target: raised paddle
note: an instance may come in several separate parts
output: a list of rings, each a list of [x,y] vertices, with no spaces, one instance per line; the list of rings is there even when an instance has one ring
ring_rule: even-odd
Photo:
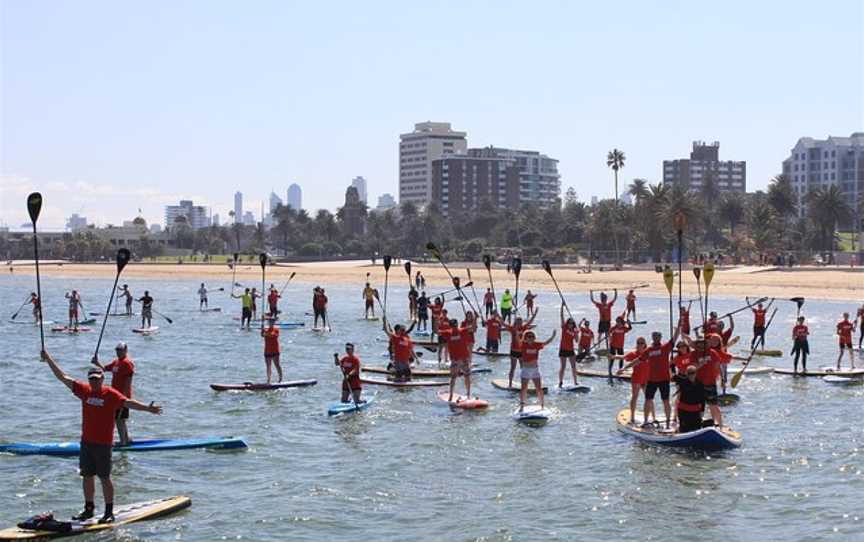
[[[406,274],[408,278],[409,286],[409,290],[411,289],[412,283],[411,270],[412,266],[410,261],[406,261],[404,265],[404,267]]]
[[[452,278],[453,284],[459,295],[458,299],[459,299],[461,307],[462,307],[463,313],[467,315],[467,310],[465,309],[464,296],[462,293],[460,286],[460,278],[457,276]],[[470,299],[469,304],[470,306]]]
[[[669,298],[669,314],[670,336],[672,338],[674,330],[673,317],[673,299],[672,295],[674,280],[674,273],[670,266],[666,264],[663,274],[664,282],[668,292]]]
[[[266,280],[266,268],[268,257],[266,253],[259,253],[259,265],[261,266],[262,274],[262,285],[261,290],[262,296],[264,295]],[[264,311],[263,302],[262,303],[262,316],[260,326],[261,332],[264,328],[264,320],[263,315]]]
[[[550,277],[558,293],[562,303],[568,314],[571,319],[574,318],[569,308],[557,282],[552,272],[551,265],[548,260],[543,260],[541,264],[543,268],[547,273]]]
[[[38,241],[36,224],[40,213],[43,201],[42,196],[39,192],[32,192],[27,199],[27,203],[28,213],[32,222],[35,266],[37,285],[38,309],[38,315],[40,330],[41,351],[45,351],[44,338],[44,331],[42,309],[43,300],[41,293],[41,284],[39,266]]]
[[[706,318],[701,288],[701,274],[702,268],[694,266],[692,270],[697,282],[698,296],[698,301],[703,324],[704,324]]]
[[[789,299],[789,301],[796,303],[797,308],[796,315],[796,320],[800,315],[801,309],[803,305],[805,302],[805,298],[803,297],[794,297]]]
[[[280,288],[279,292],[280,297],[284,291],[284,290],[289,284],[296,274],[296,272],[292,272],[288,279],[281,289]]]
[[[466,268],[467,276],[468,276],[469,282],[463,286],[463,288],[470,287],[477,307],[478,313],[479,315],[479,311],[482,307],[473,285],[473,281],[471,276],[471,272],[470,268]]]
[[[714,275],[715,269],[713,262],[708,261],[704,266],[703,272],[705,283],[705,314],[710,315],[709,308],[709,287],[712,281]]]
[[[486,268],[490,284],[490,286],[493,296],[493,302],[496,312],[497,310],[497,298],[495,294],[494,284],[491,271],[491,256],[485,253],[482,258],[485,268]]]
[[[28,294],[27,298],[11,317],[11,320],[15,320],[22,309],[28,304],[30,300],[30,296]]]
[[[444,262],[440,252],[434,243],[428,242],[426,246],[427,250],[437,259],[450,277],[454,284],[454,288],[459,294],[460,299],[465,297],[461,291],[461,285],[458,277],[455,277]],[[467,312],[464,308],[464,303],[463,306],[463,312]],[[468,300],[469,306],[471,306],[470,300]],[[473,305],[471,310],[474,310]],[[474,283],[469,283],[468,285]]]
[[[458,290],[456,288],[452,288],[432,295],[433,298],[439,296],[443,296],[451,293]],[[460,287],[465,288],[473,286],[473,282],[468,282]]]
[[[109,297],[109,301],[104,315],[96,347],[94,351],[93,360],[98,362],[98,355],[108,318],[117,288],[119,277],[125,267],[131,258],[131,253],[127,248],[122,248],[118,250],[116,257],[116,271],[115,280]]]
[[[766,301],[769,298],[763,297],[751,303],[746,304],[742,307],[718,317],[717,320],[722,320],[730,316],[751,308],[759,303]],[[694,329],[700,329],[704,328],[708,324],[702,324]]]
[[[239,285],[236,281],[236,271],[237,263],[239,255],[238,253],[233,253],[232,274],[232,283],[231,294],[234,295],[234,288]]]
[[[748,358],[744,363],[741,368],[733,377],[731,381],[731,387],[735,389],[743,376],[749,364],[753,357],[757,347],[758,346],[754,344],[750,351],[750,354]],[[770,326],[778,310],[779,309],[775,307],[765,327],[766,333]]]
[[[388,290],[389,270],[391,266],[392,261],[392,257],[389,255],[383,255],[383,264],[385,271],[385,282],[384,299],[383,316],[387,317],[386,316],[387,298]]]
[[[513,257],[512,264],[512,269],[515,276],[515,291],[514,302],[513,304],[515,308],[514,311],[514,315],[518,316],[519,302],[519,284],[522,265],[521,257]]]

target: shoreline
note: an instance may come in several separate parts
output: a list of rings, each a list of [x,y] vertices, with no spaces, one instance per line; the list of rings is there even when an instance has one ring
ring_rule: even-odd
[[[714,295],[787,298],[797,296],[828,300],[845,300],[858,304],[864,296],[864,268],[809,268],[733,267],[717,269],[709,292]],[[267,266],[268,282],[284,282],[292,272],[296,274],[291,283],[317,285],[356,285],[361,288],[368,272],[372,286],[383,287],[385,272],[380,262],[374,266],[368,260],[354,261],[294,263]],[[626,269],[622,271],[599,271],[597,266],[592,273],[584,273],[577,267],[557,267],[552,270],[563,293],[578,292],[586,294],[591,290],[618,288],[622,298],[628,287],[639,284],[649,284],[637,292],[668,296],[662,275],[651,269]],[[232,273],[226,264],[194,263],[175,264],[131,262],[123,271],[123,277],[160,279],[171,278],[200,280],[206,283],[230,282]],[[80,278],[113,278],[117,272],[115,263],[40,263],[40,273],[45,277],[73,279]],[[432,293],[451,288],[451,280],[439,263],[412,263],[412,275],[419,270],[426,278],[428,292]],[[539,267],[525,265],[520,275],[520,293],[531,289],[554,290],[555,286],[547,273]],[[456,262],[447,265],[455,275],[461,276],[463,285],[467,283],[466,265],[470,267],[479,297],[488,285],[488,276],[482,264],[475,262],[469,264]],[[514,288],[515,277],[502,268],[492,268],[496,292],[500,296],[504,288]],[[236,275],[238,279],[260,278],[261,269],[256,263],[237,265]],[[7,268],[0,277],[10,277],[35,275],[35,268],[31,262],[22,262],[10,273]],[[403,287],[407,279],[402,264],[394,264],[390,270],[390,283]],[[684,298],[697,297],[697,285],[694,276],[685,268]],[[672,295],[677,298],[677,281]]]

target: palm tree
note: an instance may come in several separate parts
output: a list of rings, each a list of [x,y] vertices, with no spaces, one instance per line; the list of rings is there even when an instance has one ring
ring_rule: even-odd
[[[730,235],[734,237],[736,226],[741,223],[744,216],[745,210],[742,197],[738,193],[730,192],[725,194],[718,208],[719,215],[729,224],[730,230]]]
[[[644,179],[637,178],[631,183],[627,193],[634,197],[637,205],[649,197],[650,193],[648,186],[648,182]]]
[[[796,213],[797,209],[797,197],[792,186],[791,179],[786,175],[781,174],[774,177],[770,182],[768,189],[768,202],[777,214],[785,223],[788,218]]]
[[[624,152],[617,149],[608,152],[606,162],[608,167],[612,169],[614,173],[615,198],[616,204],[619,198],[618,185],[618,173],[619,169],[623,168],[626,158]]]
[[[847,223],[853,216],[852,208],[843,193],[838,186],[834,185],[825,188],[817,188],[807,194],[808,214],[811,220],[817,227],[820,233],[820,245],[823,250],[833,250],[833,244],[837,225],[841,223]]]

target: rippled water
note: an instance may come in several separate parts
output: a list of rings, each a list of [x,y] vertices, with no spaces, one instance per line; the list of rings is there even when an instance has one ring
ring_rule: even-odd
[[[102,353],[104,362],[118,339],[127,341],[136,364],[135,397],[164,403],[164,416],[132,413],[132,438],[240,435],[251,447],[245,452],[182,451],[147,454],[114,454],[117,504],[181,494],[192,496],[192,509],[164,520],[128,526],[97,539],[188,540],[482,540],[679,539],[683,540],[846,539],[860,538],[864,479],[861,469],[863,387],[831,387],[818,379],[794,379],[787,376],[745,377],[738,389],[743,402],[723,410],[729,424],[743,433],[742,448],[714,456],[648,448],[616,432],[613,417],[626,404],[630,385],[593,380],[590,395],[550,394],[547,404],[557,413],[546,427],[517,426],[510,418],[516,399],[491,387],[490,378],[506,376],[507,362],[490,363],[494,373],[477,377],[476,392],[493,403],[489,411],[454,413],[435,399],[435,387],[408,391],[379,389],[377,404],[363,413],[328,419],[325,408],[339,396],[341,377],[331,357],[348,340],[354,341],[365,364],[383,364],[379,325],[360,321],[360,286],[329,286],[334,332],[282,331],[283,360],[287,378],[318,378],[316,387],[264,393],[215,393],[208,383],[263,380],[262,341],[256,334],[237,331],[226,294],[212,293],[211,304],[231,312],[198,314],[195,281],[128,281],[137,295],[148,287],[157,300],[156,308],[176,321],[172,326],[160,320],[161,333],[150,338],[133,335],[128,319],[110,318]],[[5,322],[32,287],[32,277],[0,278],[2,410],[0,438],[5,441],[72,441],[79,437],[80,404],[38,359],[38,330]],[[4,525],[49,509],[71,513],[82,505],[76,460],[0,455],[1,521]],[[811,327],[812,368],[837,359],[833,325],[843,310],[854,311],[854,303],[808,301],[804,308]],[[43,280],[47,319],[63,319],[63,288],[79,288],[89,311],[103,311],[110,280],[79,280],[74,285],[56,278]],[[57,336],[47,333],[47,346],[68,373],[83,379],[97,335]],[[636,331],[668,330],[667,299],[639,297],[640,316],[650,320]],[[787,349],[795,305],[784,301],[769,334],[769,346]],[[541,291],[539,329],[544,337],[557,325],[557,294]],[[288,287],[288,309],[300,319],[311,298],[308,284]],[[553,344],[540,360],[546,384],[554,385],[558,362]],[[583,293],[569,296],[575,313],[597,320]],[[393,315],[405,315],[404,289],[393,288],[390,297]],[[738,307],[740,300],[712,299],[718,312]],[[738,321],[744,344],[752,322],[748,315]],[[789,365],[789,360],[766,359],[762,362]]]

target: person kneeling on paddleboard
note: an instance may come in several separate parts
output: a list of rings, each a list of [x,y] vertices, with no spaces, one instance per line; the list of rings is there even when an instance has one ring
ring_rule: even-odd
[[[345,403],[349,402],[349,392],[353,397],[354,402],[359,404],[365,401],[361,401],[362,385],[360,379],[361,363],[359,358],[354,355],[354,345],[351,343],[346,343],[345,348],[346,355],[340,359],[337,353],[334,353],[334,363],[341,368],[343,375],[341,398],[341,402]]]
[[[115,348],[117,357],[110,363],[106,366],[102,366],[98,361],[98,357],[94,355],[91,363],[106,372],[111,372],[112,376],[111,387],[118,391],[127,398],[132,398],[132,380],[135,370],[134,362],[128,355],[128,345],[124,342],[119,342]],[[129,408],[123,407],[117,411],[115,418],[117,430],[121,446],[126,446],[130,444],[131,440],[128,432],[127,421],[129,417]]]
[[[128,398],[112,387],[102,385],[104,376],[103,371],[95,366],[89,370],[87,383],[75,380],[64,373],[49,354],[44,349],[41,353],[42,359],[47,362],[55,377],[65,385],[82,401],[82,432],[79,457],[79,470],[82,477],[85,502],[84,510],[72,518],[77,521],[84,521],[94,516],[95,476],[100,477],[105,505],[104,513],[99,522],[108,524],[114,520],[113,509],[114,488],[110,477],[112,464],[111,460],[116,412],[123,407],[158,414],[162,414],[162,408],[152,402],[148,405]]]
[[[698,370],[696,365],[688,365],[684,375],[676,374],[674,378],[678,388],[677,416],[678,420],[678,433],[685,433],[702,429],[702,418],[706,399],[704,386],[696,379]]]

